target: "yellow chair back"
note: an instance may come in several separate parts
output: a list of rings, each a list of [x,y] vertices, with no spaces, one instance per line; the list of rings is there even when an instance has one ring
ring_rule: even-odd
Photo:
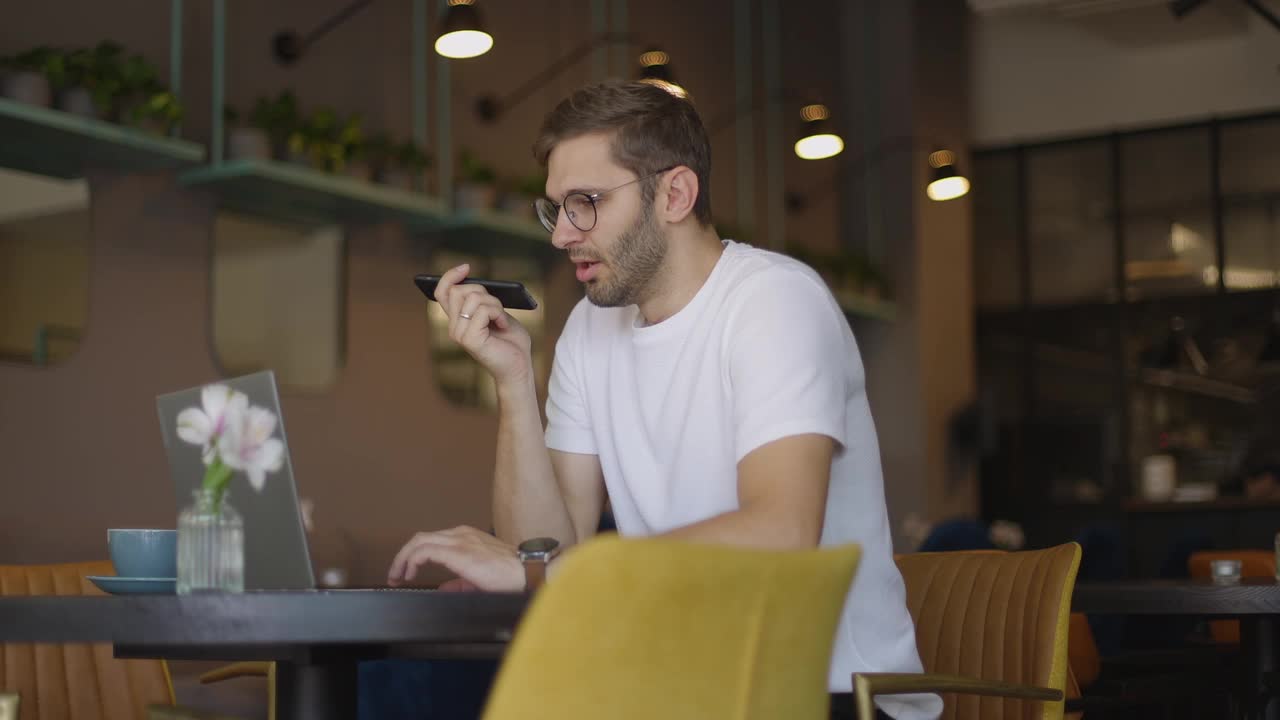
[[[685,719],[747,720],[784,717],[800,720],[824,718],[828,712],[827,678],[837,623],[860,557],[859,546],[793,551],[774,551],[682,542],[664,538],[600,537],[572,550],[546,586],[539,590],[516,633],[493,686],[484,720]]]

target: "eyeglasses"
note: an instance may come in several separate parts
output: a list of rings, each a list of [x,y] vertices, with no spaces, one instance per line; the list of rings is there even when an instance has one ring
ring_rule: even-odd
[[[563,203],[557,204],[546,198],[538,198],[533,202],[539,219],[547,232],[554,232],[562,207],[570,223],[581,232],[587,232],[593,229],[597,221],[597,212],[596,203],[599,198],[621,188],[667,172],[677,166],[671,166],[632,180],[615,187],[595,193],[571,193],[565,197]]]

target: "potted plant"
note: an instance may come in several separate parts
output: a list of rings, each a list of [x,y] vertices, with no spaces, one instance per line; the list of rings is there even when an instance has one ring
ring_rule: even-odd
[[[51,47],[41,46],[0,60],[0,95],[28,104],[46,107],[51,105],[51,88],[46,72],[50,62],[57,62],[58,52]]]
[[[366,136],[362,144],[361,155],[370,168],[372,178],[378,182],[385,182],[386,175],[391,166],[395,146],[390,134],[384,131],[377,131]]]
[[[300,123],[288,137],[288,161],[304,165],[323,171],[330,169],[332,159],[337,151],[334,150],[338,131],[338,119],[335,112],[327,108],[322,108],[315,111],[304,121]]]
[[[104,109],[100,108],[96,102],[91,88],[94,66],[94,54],[92,50],[84,49],[76,49],[62,55],[57,62],[51,64],[46,72],[54,97],[55,107],[70,113],[100,119],[106,116]]]
[[[166,135],[170,133],[182,119],[184,111],[182,106],[176,95],[168,91],[162,91],[153,94],[143,102],[134,106],[130,118],[133,125],[155,134]]]
[[[113,80],[109,76],[102,78],[105,92],[115,91],[112,106],[113,115],[118,122],[125,123],[133,119],[139,107],[148,103],[155,96],[166,91],[160,82],[158,70],[142,56],[136,54],[120,61],[118,67],[118,77]]]
[[[224,106],[224,123],[226,127],[227,143],[227,154],[230,159],[251,159],[270,160],[273,156],[270,136],[262,128],[242,123],[239,112],[231,106]]]
[[[460,210],[492,209],[496,204],[497,199],[496,174],[492,167],[477,160],[468,149],[462,149],[459,158],[459,180],[455,192],[455,207]]]
[[[56,106],[60,109],[71,113],[99,119],[109,118],[113,113],[113,106],[124,90],[124,78],[120,58],[124,48],[116,43],[105,41],[92,49],[78,48],[65,53],[60,62],[54,62],[49,65],[47,72],[55,97]]]
[[[330,167],[334,170],[365,181],[371,181],[373,174],[372,166],[367,155],[362,124],[362,117],[358,114],[353,114],[337,129],[336,136],[329,147],[330,157]]]
[[[287,157],[292,136],[300,124],[300,118],[296,98],[291,90],[283,90],[275,98],[263,97],[258,98],[248,116],[248,126],[243,130],[257,130],[266,136],[271,156],[279,158]],[[246,146],[252,146],[261,141],[260,137],[252,140],[245,140]]]
[[[378,138],[376,145],[384,155],[379,166],[378,181],[403,190],[416,190],[419,185],[416,181],[421,181],[421,188],[428,187],[426,172],[431,166],[431,158],[417,143],[410,140],[397,143],[385,135]]]
[[[432,163],[430,155],[412,140],[407,140],[394,147],[390,165],[382,180],[388,184],[410,190],[421,188],[424,192],[429,186],[427,172]]]

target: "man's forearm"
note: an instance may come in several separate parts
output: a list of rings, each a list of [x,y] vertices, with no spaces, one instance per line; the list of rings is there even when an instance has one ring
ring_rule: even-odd
[[[497,537],[514,545],[532,537],[550,536],[559,539],[562,544],[570,544],[576,540],[572,522],[554,473],[546,444],[534,386],[531,380],[512,387],[498,389],[499,416],[493,499],[493,516]]]
[[[763,549],[805,549],[818,546],[821,534],[821,525],[814,527],[812,523],[782,518],[777,515],[749,509],[740,509],[722,514],[661,534],[662,536],[698,542],[705,542]]]

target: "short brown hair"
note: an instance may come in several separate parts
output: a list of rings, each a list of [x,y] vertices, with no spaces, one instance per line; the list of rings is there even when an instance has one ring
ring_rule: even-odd
[[[695,217],[704,225],[711,222],[710,187],[710,143],[704,126],[691,101],[657,85],[642,81],[608,81],[582,87],[560,103],[547,116],[533,147],[533,155],[544,169],[552,150],[560,142],[593,132],[613,133],[612,156],[615,162],[641,177],[675,166],[687,166],[697,175],[699,187],[693,210]],[[646,201],[652,201],[656,181],[651,178],[642,184]]]

